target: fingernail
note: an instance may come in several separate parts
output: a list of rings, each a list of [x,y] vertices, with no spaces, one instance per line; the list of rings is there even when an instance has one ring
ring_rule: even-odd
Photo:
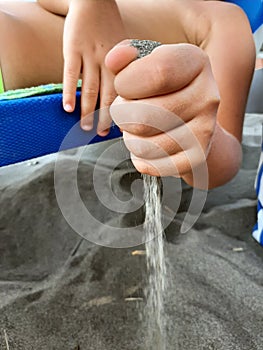
[[[110,130],[108,129],[102,131],[98,131],[98,135],[103,137],[107,135],[108,135],[108,134]]]
[[[64,110],[67,112],[72,112],[73,110],[72,106],[69,104],[65,104],[64,106]]]
[[[91,131],[93,129],[93,125],[89,124],[81,124],[81,128],[85,131]]]

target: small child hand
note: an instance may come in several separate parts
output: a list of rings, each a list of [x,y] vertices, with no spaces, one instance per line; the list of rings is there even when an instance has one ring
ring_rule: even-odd
[[[98,96],[100,93],[100,112],[97,132],[101,135],[106,135],[111,124],[111,120],[108,108],[116,97],[113,81],[114,77],[112,73],[105,67],[104,60],[106,54],[116,43],[125,38],[125,32],[117,6],[114,0],[71,0],[67,17],[65,22],[63,46],[64,60],[64,74],[63,103],[64,109],[68,112],[72,112],[75,107],[75,97],[77,82],[82,72],[81,114],[81,125],[83,129],[88,130],[92,129],[93,125],[93,113],[96,107]]]
[[[117,46],[110,51],[106,57],[106,65],[116,75],[115,82],[115,88],[118,95],[111,107],[111,114],[114,121],[123,131],[124,142],[131,153],[131,158],[138,171],[152,175],[163,176],[169,176],[173,175],[183,177],[206,160],[215,128],[217,111],[219,103],[219,95],[216,83],[211,68],[208,56],[198,47],[188,44],[176,44],[157,47],[150,55],[137,60],[137,50],[130,46]]]

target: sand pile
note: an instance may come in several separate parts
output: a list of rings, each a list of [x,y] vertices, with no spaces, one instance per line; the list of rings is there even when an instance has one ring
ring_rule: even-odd
[[[117,350],[142,350],[143,338],[145,330],[139,318],[139,312],[145,305],[142,291],[145,284],[145,257],[131,252],[144,247],[120,249],[105,248],[84,240],[71,229],[60,212],[55,197],[53,176],[54,156],[39,160],[38,164],[24,164],[0,170],[1,197],[0,228],[0,349],[7,349],[7,337],[10,349],[67,350]],[[256,204],[253,186],[259,152],[259,147],[244,145],[244,160],[242,168],[236,178],[224,187],[209,192],[203,213],[194,227],[187,234],[179,234],[180,223],[191,199],[191,188],[185,187],[178,215],[166,230],[167,238],[166,249],[171,263],[172,279],[167,312],[170,318],[168,333],[173,350],[260,350],[263,342],[262,326],[263,322],[263,249],[256,244],[249,235],[255,220]],[[78,176],[80,192],[84,202],[94,216],[105,223],[114,221],[127,226],[144,220],[141,209],[134,214],[117,216],[100,203],[93,189],[92,174],[94,166],[93,161],[100,150],[100,146],[95,145],[88,156],[81,162]],[[114,192],[123,199],[130,197],[130,183],[139,176],[127,162],[114,173]],[[64,156],[65,170],[70,175],[70,160],[73,155],[69,152]]]

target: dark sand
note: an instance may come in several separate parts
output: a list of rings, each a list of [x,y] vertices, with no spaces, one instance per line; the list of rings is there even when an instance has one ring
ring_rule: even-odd
[[[0,170],[1,197],[0,228],[0,350],[8,349],[5,338],[7,334],[9,350],[53,350],[118,350],[147,350],[143,342],[144,327],[139,317],[145,301],[125,298],[143,298],[142,288],[145,284],[145,257],[131,254],[132,250],[144,248],[115,249],[102,247],[84,240],[73,231],[64,219],[57,205],[53,182],[53,157],[48,157],[33,165],[24,164]],[[179,234],[180,221],[188,207],[191,190],[186,187],[178,215],[167,229],[167,253],[172,269],[172,286],[168,293],[169,334],[171,349],[176,350],[263,350],[263,250],[250,236],[256,213],[256,200],[253,186],[260,148],[244,145],[244,162],[238,176],[227,185],[209,192],[204,210],[195,227],[185,234]],[[79,183],[84,201],[97,218],[103,221],[119,222],[123,225],[133,225],[134,221],[143,220],[140,211],[133,215],[113,215],[100,204],[93,190],[92,179],[93,164],[91,155],[80,164]],[[136,178],[137,174],[126,164],[115,172],[115,192],[121,197],[129,196],[129,177]],[[71,173],[69,160],[72,156],[70,152],[64,158],[66,172]]]

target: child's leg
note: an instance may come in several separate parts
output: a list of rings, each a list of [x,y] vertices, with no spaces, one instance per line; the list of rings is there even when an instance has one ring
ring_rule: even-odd
[[[37,3],[18,3],[2,2],[0,5],[0,61],[5,90],[26,87],[53,82],[62,82],[62,76],[63,62],[62,53],[62,46],[63,18],[52,14],[44,10]]]
[[[0,2],[0,65],[2,72],[5,90],[26,87],[53,82],[62,82],[63,61],[62,50],[62,42],[64,18],[53,14],[45,10],[38,3],[25,2],[21,3],[17,2]],[[187,42],[187,38],[181,26],[177,26],[177,7],[173,1],[164,1],[161,5],[153,1],[145,1],[147,2],[135,1],[129,2],[122,0],[117,0],[127,33],[130,38],[149,39],[160,41],[166,43]]]

